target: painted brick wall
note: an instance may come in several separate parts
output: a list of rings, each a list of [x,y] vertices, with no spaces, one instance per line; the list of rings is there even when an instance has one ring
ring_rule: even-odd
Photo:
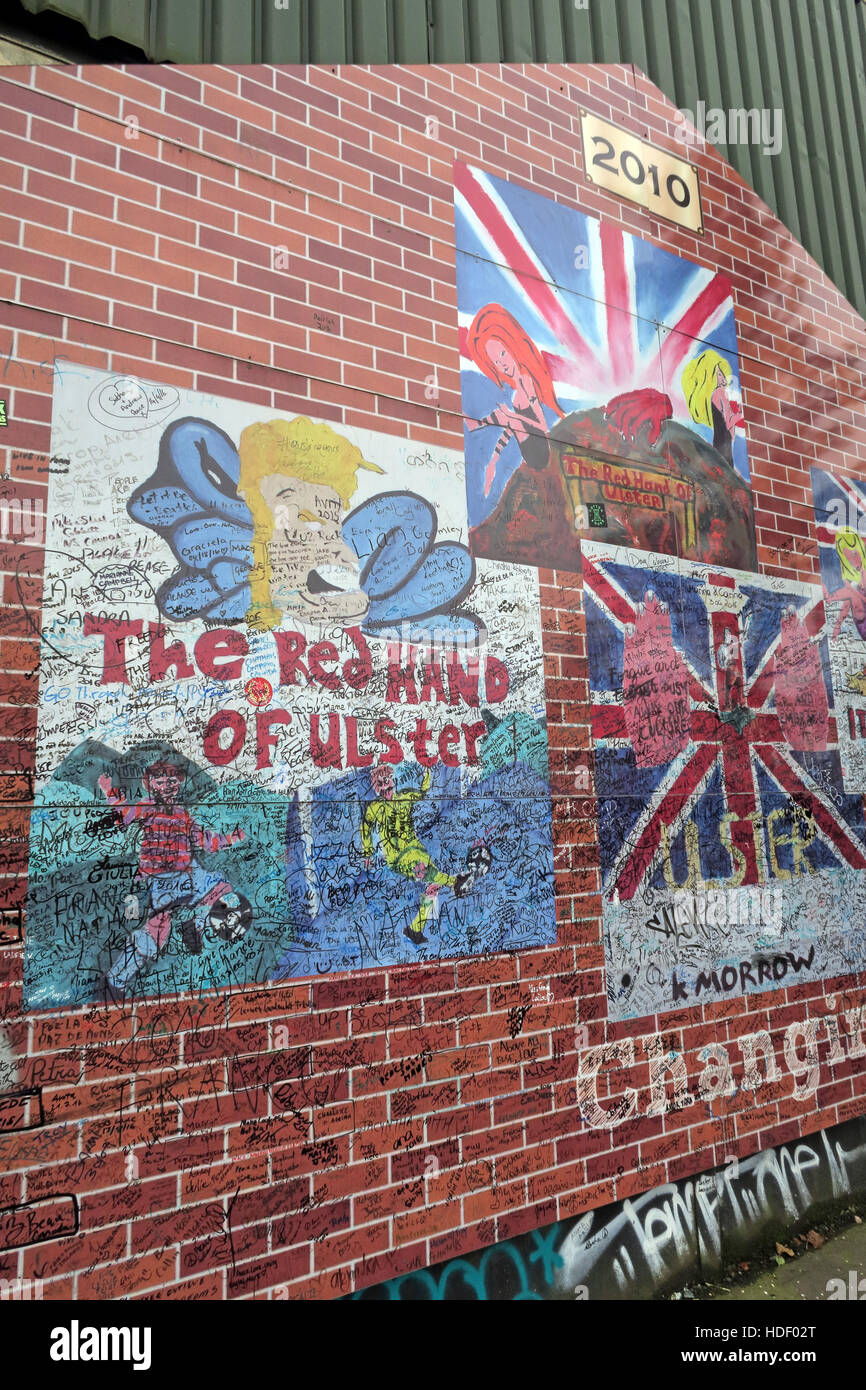
[[[541,571],[559,919],[556,948],[210,995],[32,1016],[21,1012],[22,939],[41,593],[39,550],[6,537],[0,549],[0,752],[4,808],[0,844],[0,1279],[43,1278],[45,1297],[334,1297],[863,1114],[866,1076],[853,1031],[840,1057],[820,1030],[820,1086],[798,1102],[782,1048],[790,1024],[860,1006],[866,975],[796,986],[621,1024],[607,1022],[593,802],[574,796],[574,769],[591,762],[580,576]],[[7,402],[1,498],[46,498],[52,379],[80,363],[461,448],[451,161],[467,160],[724,272],[733,283],[761,568],[817,581],[808,464],[866,475],[866,326],[794,239],[712,150],[699,154],[706,235],[692,237],[588,186],[581,169],[579,106],[670,147],[673,108],[633,69],[555,67],[6,69],[0,82],[4,195],[0,212],[0,398]],[[690,1079],[700,1070],[696,1048],[721,1041],[737,1061],[736,1039],[765,1027],[774,1039],[782,1079],[709,1106],[704,1100],[648,1116],[650,1072],[664,1049],[685,1057]],[[599,1077],[601,1103],[637,1088],[637,1115],[612,1131],[581,1123],[575,1080],[580,1049],[632,1040],[635,1060]],[[304,1083],[297,1116],[280,1107],[280,1082]],[[275,246],[287,248],[288,268],[272,270]],[[423,1073],[398,1064],[430,1051]],[[512,1009],[530,1006],[518,1033]],[[424,394],[435,372],[438,401]]]

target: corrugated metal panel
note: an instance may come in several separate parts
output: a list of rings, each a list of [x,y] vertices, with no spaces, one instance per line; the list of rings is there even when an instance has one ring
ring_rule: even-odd
[[[571,62],[634,63],[681,108],[693,110],[699,98],[710,107],[783,110],[783,149],[774,157],[747,143],[718,147],[799,239],[866,318],[866,5],[850,0],[632,0],[589,0],[585,9],[572,0],[282,0],[227,0],[22,0],[31,12],[53,9],[82,22],[94,39],[112,36],[138,46],[154,61],[241,63],[352,63]]]

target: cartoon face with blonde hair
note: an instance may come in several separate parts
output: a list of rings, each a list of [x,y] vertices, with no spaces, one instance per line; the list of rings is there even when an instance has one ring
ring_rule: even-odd
[[[268,547],[271,603],[284,613],[296,616],[339,621],[362,618],[367,611],[368,598],[359,587],[359,567],[357,558],[343,540],[341,529],[343,506],[341,497],[333,487],[280,474],[269,474],[260,480],[259,491],[275,519]]]
[[[241,464],[238,492],[243,496],[255,522],[249,624],[258,627],[276,627],[287,614],[310,621],[352,622],[365,616],[370,602],[360,587],[358,558],[342,539],[342,521],[356,488],[358,469],[380,473],[384,470],[364,459],[359,449],[329,427],[301,417],[251,425],[241,433],[239,448]]]
[[[682,372],[682,386],[690,414],[697,423],[712,427],[712,397],[719,387],[726,387],[732,381],[732,370],[728,361],[716,351],[708,349],[686,364]]]

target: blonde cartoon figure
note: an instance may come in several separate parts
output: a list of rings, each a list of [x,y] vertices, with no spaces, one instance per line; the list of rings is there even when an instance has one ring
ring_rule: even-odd
[[[859,635],[866,639],[866,547],[862,538],[856,531],[845,529],[836,535],[835,547],[839,560],[843,584],[832,592],[824,588],[825,599],[832,602],[840,602],[842,606],[833,631],[833,637],[838,636],[846,617],[850,615]]]
[[[381,474],[383,470],[363,457],[359,448],[327,426],[300,417],[250,425],[239,436],[240,476],[237,490],[246,502],[254,522],[253,567],[250,573],[251,606],[246,619],[255,628],[278,627],[284,615],[320,622],[354,622],[366,615],[369,600],[360,587],[358,558],[343,541],[341,525],[356,487],[359,469]]]
[[[728,397],[728,388],[732,378],[732,370],[728,361],[713,349],[708,349],[687,363],[682,372],[682,388],[692,418],[698,423],[713,428],[713,447],[733,466],[733,441],[736,428],[745,425],[740,403]]]

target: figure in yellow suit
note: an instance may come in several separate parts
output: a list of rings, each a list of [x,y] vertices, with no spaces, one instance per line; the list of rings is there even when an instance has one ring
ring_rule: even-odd
[[[433,911],[439,889],[444,886],[459,886],[458,879],[439,870],[418,839],[413,822],[414,805],[428,792],[431,779],[431,771],[425,770],[420,789],[396,792],[393,767],[389,764],[379,764],[370,775],[377,798],[368,805],[361,825],[361,841],[365,864],[369,868],[373,853],[373,833],[378,833],[379,847],[389,868],[405,877],[426,884],[417,915],[403,933],[416,947],[425,944],[424,927]]]

